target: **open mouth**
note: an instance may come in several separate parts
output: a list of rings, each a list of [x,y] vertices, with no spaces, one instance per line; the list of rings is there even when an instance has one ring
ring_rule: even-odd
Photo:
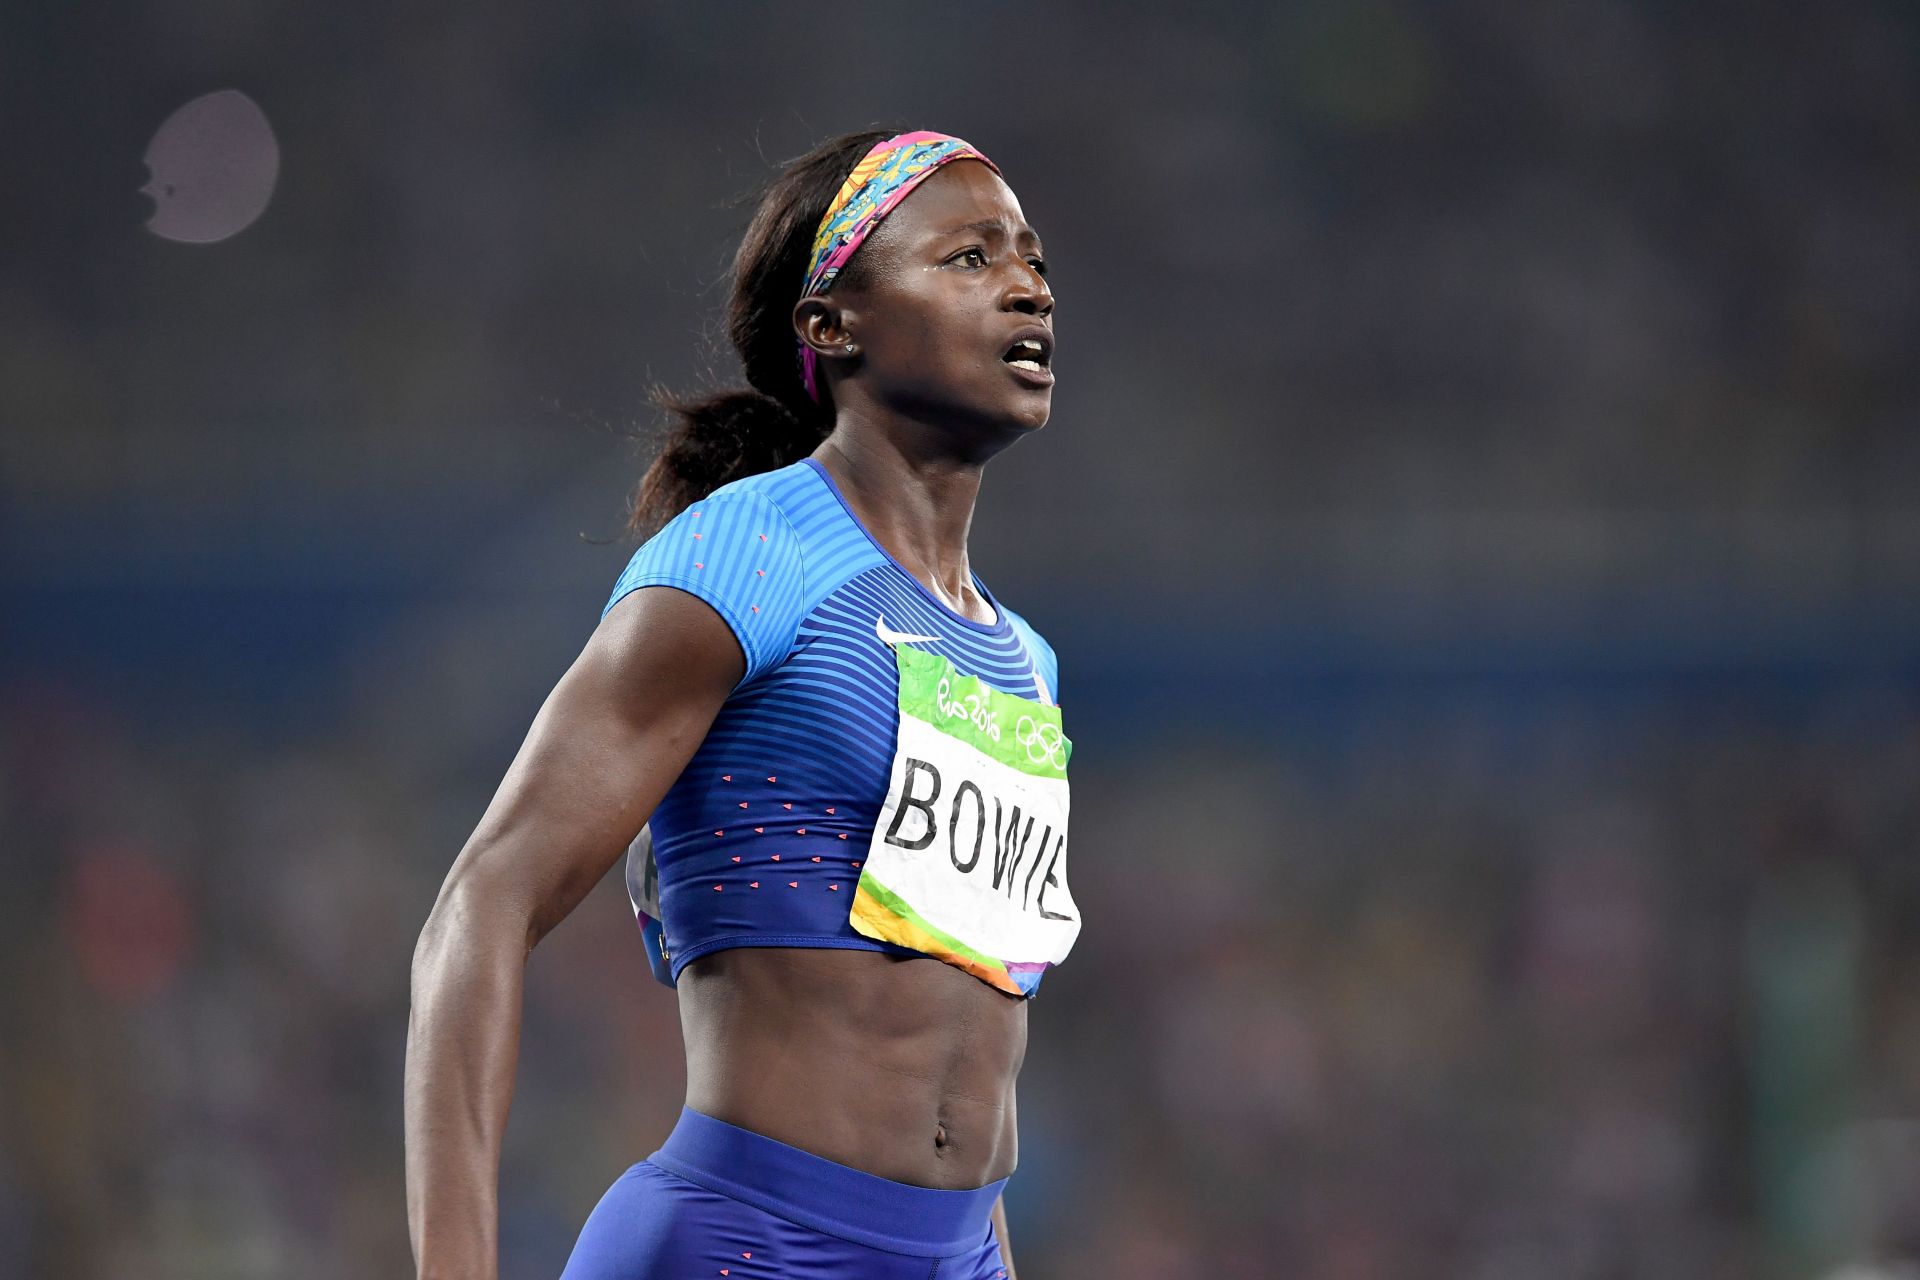
[[[1051,338],[1041,333],[1032,333],[1016,340],[1002,356],[1002,360],[1016,368],[1033,374],[1045,374],[1050,372],[1052,345]]]

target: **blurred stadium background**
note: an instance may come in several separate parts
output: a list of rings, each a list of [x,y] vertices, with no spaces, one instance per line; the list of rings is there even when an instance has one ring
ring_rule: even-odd
[[[1090,928],[1036,1003],[1010,1218],[1023,1278],[1896,1277],[1920,1259],[1920,114],[1920,16],[1911,5],[1328,0],[1270,6],[468,6],[435,10],[120,2],[10,6],[0,21],[0,334],[0,1002],[0,1275],[60,1277],[325,1277],[407,1273],[399,1104],[410,950],[441,878],[629,552],[618,536],[651,387],[733,377],[716,320],[742,192],[824,135],[880,122],[957,131],[997,158],[1050,246],[1063,345],[1053,424],[990,468],[973,541],[976,569],[1057,643],[1076,758],[1076,885]],[[667,1131],[683,1087],[675,1004],[647,975],[616,873],[531,960],[520,1082],[503,1173],[503,1275],[554,1275],[599,1192]],[[256,101],[277,139],[278,184],[257,223],[218,244],[175,243],[151,232],[141,155],[176,107],[224,88]],[[211,131],[195,172],[254,172],[271,159]]]

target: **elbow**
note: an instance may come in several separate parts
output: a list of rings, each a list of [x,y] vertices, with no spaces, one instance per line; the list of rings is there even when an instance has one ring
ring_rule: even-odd
[[[429,984],[440,966],[442,956],[451,936],[442,914],[443,896],[433,907],[416,941],[411,961],[411,982],[417,996],[422,987]]]
[[[474,881],[473,877],[451,876],[433,906],[417,940],[412,957],[411,982],[415,998],[449,976],[466,969],[478,961],[511,951],[524,963],[528,947],[523,941],[527,934],[527,922],[503,896]]]
[[[416,1005],[435,987],[448,970],[450,957],[459,945],[459,934],[451,925],[445,910],[446,898],[444,894],[433,906],[416,942],[412,956],[410,980],[413,1000]]]

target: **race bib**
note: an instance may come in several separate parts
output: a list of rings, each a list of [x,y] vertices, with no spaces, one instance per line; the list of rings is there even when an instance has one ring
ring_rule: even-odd
[[[936,956],[1011,994],[1030,995],[1047,967],[1065,958],[1081,926],[1067,882],[1068,760],[1071,750],[1057,707],[1002,692],[957,671],[946,658],[902,644],[894,646],[899,675],[898,741],[886,799],[875,827],[851,909],[851,924],[860,934]]]
[[[676,985],[671,970],[671,956],[659,899],[658,869],[651,828],[649,824],[644,826],[629,847],[625,867],[625,881],[652,973],[659,982],[671,987]]]

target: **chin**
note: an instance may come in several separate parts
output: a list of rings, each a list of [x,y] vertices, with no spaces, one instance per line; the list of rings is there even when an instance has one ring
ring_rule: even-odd
[[[1042,388],[1021,387],[1012,395],[999,397],[999,413],[995,415],[1015,429],[1025,432],[1035,431],[1045,426],[1051,415],[1053,387]]]
[[[1051,411],[1050,396],[1026,397],[1016,403],[999,405],[996,411],[987,416],[1001,430],[1020,436],[1036,432],[1045,426],[1049,420]]]
[[[988,457],[1016,440],[1039,430],[1047,424],[1051,413],[1051,389],[1019,389],[1010,396],[1004,388],[996,388],[994,395],[956,397],[942,401],[930,400],[896,404],[908,416],[924,422],[944,423],[946,430],[970,438],[985,447],[981,457]]]
[[[1028,432],[1038,431],[1046,426],[1050,418],[1051,409],[1050,398],[1036,410],[1030,410],[1021,418],[1020,425]]]

